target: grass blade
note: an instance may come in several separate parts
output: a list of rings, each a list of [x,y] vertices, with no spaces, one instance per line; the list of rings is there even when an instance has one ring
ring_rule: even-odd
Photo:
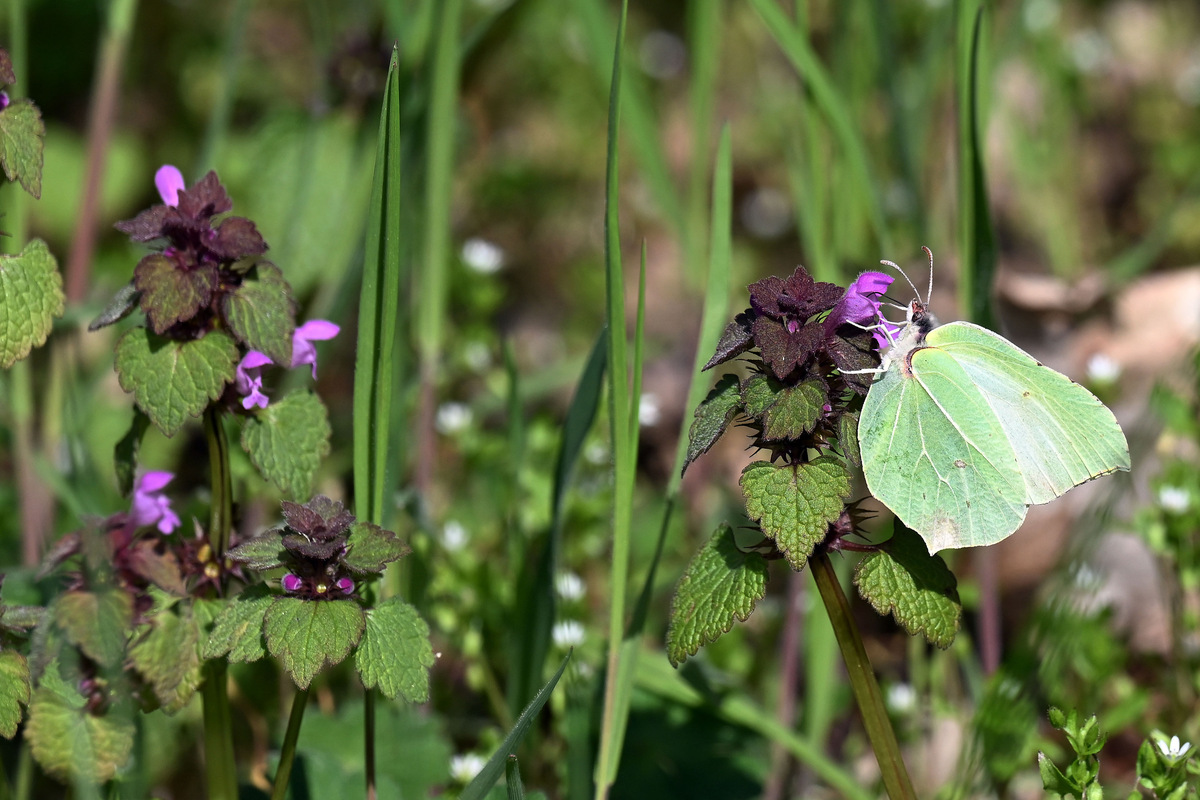
[[[626,116],[626,128],[641,174],[663,216],[680,237],[684,236],[686,222],[684,206],[676,190],[660,136],[660,125],[655,118],[648,92],[635,70],[624,76],[630,79],[622,91],[621,110]],[[577,0],[576,7],[581,17],[581,27],[585,35],[601,80],[607,77],[602,65],[607,64],[612,44],[612,29],[608,14],[608,5],[600,0]]]
[[[359,313],[353,408],[355,509],[357,517],[384,525],[385,474],[387,465],[388,431],[392,403],[394,346],[399,308],[402,183],[401,175],[400,87],[397,75],[397,51],[393,51],[382,104],[375,168],[366,237]]]
[[[547,701],[565,670],[572,653],[568,653],[553,677],[546,683],[524,710],[509,733],[481,771],[464,789],[459,800],[483,800],[505,770],[509,755],[514,754],[526,733]]]
[[[990,217],[985,175],[983,170],[978,105],[980,46],[983,10],[980,0],[963,0],[959,5],[957,43],[959,57],[958,74],[959,231],[960,247],[959,300],[966,318],[986,327],[995,329],[997,321],[990,301],[997,260],[995,236]]]
[[[729,292],[732,264],[731,248],[732,232],[732,149],[730,128],[726,123],[720,134],[713,173],[708,273],[692,377],[685,408],[689,412],[697,406],[710,388],[710,376],[700,371],[715,349],[728,318]],[[691,418],[686,412],[678,441],[674,468],[667,484],[667,497],[674,497],[678,492],[683,465],[686,457]]]
[[[842,101],[833,83],[809,42],[797,29],[773,0],[750,0],[753,6],[784,53],[804,78],[816,104],[826,118],[840,146],[853,180],[857,183],[869,210],[870,221],[881,248],[884,252],[892,251],[891,242],[876,181],[872,174],[865,145],[855,128],[847,107]]]
[[[597,798],[605,798],[617,772],[625,723],[629,710],[627,700],[619,690],[629,664],[622,659],[622,644],[625,633],[625,609],[628,587],[633,489],[636,476],[636,428],[630,436],[630,419],[633,403],[630,394],[624,309],[624,285],[620,252],[619,224],[618,139],[621,104],[621,83],[627,3],[623,0],[614,51],[609,108],[606,177],[605,248],[607,310],[609,349],[609,401],[614,467],[613,512],[613,538],[610,586],[608,657],[599,747],[595,774]]]

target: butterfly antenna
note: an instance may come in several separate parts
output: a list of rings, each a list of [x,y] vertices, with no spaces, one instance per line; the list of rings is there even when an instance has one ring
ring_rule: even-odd
[[[917,299],[927,303],[927,300],[922,300],[921,295],[905,271],[894,262],[887,260],[881,260],[881,264],[892,268],[902,275],[912,290]],[[900,306],[901,309],[907,310],[908,306]]]
[[[932,297],[933,267],[933,257],[931,249],[927,246],[922,246],[922,250],[926,253],[928,259],[929,269],[929,287],[926,302],[931,301]]]

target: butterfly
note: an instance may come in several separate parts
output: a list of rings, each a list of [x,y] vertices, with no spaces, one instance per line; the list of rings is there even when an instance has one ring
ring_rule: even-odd
[[[986,545],[1002,541],[1018,529],[1031,505],[1047,503],[1086,481],[1131,467],[1127,441],[1112,412],[1087,389],[1042,364],[1002,336],[964,320],[938,326],[914,286],[915,299],[908,305],[905,323],[898,327],[881,319],[878,325],[891,343],[864,403],[857,429],[863,468],[869,492],[926,541],[929,551]],[[932,282],[932,253],[924,248],[929,257]]]

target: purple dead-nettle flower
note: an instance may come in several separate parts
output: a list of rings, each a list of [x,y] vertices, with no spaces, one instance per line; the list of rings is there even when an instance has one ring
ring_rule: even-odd
[[[154,524],[161,533],[169,534],[180,525],[180,519],[171,508],[170,500],[161,492],[174,477],[173,473],[162,471],[147,472],[139,479],[134,492],[131,514],[135,528]]]
[[[186,184],[180,170],[175,166],[167,164],[159,168],[155,175],[155,184],[165,206],[178,207],[179,203],[179,192],[186,189]]]
[[[304,583],[299,576],[289,573],[282,578],[281,583],[283,589],[290,593],[298,591]]]
[[[838,301],[825,321],[826,330],[831,333],[843,324],[850,324],[856,327],[868,327],[880,324],[884,329],[877,328],[872,332],[879,347],[887,346],[901,327],[886,321],[881,315],[881,298],[895,278],[880,272],[868,271],[863,273],[855,280]],[[892,334],[892,339],[888,338],[888,333]]]
[[[347,595],[353,593],[355,587],[353,580],[344,577],[336,581],[335,586],[342,592]]]
[[[7,93],[0,91],[0,110],[7,108],[10,103],[10,99]]]
[[[243,395],[242,405],[247,411],[254,407],[265,408],[269,405],[269,399],[262,391],[261,369],[267,365],[274,363],[269,357],[259,351],[251,350],[243,358],[236,368],[235,377],[235,388],[239,394]]]
[[[308,321],[295,329],[293,337],[293,353],[291,366],[295,367],[305,364],[312,364],[312,376],[315,381],[317,374],[317,354],[313,342],[333,339],[340,331],[340,327],[334,323],[324,320],[317,319]]]

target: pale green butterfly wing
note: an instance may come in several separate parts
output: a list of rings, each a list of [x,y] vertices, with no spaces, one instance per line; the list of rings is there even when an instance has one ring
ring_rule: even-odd
[[[930,551],[996,543],[1013,533],[1024,519],[1028,505],[1048,501],[1087,480],[1129,466],[1127,443],[1110,411],[1087,390],[1037,362],[1007,340],[970,323],[956,322],[933,330],[915,350],[902,346],[884,374],[871,386],[860,417],[859,436],[864,471],[871,493],[927,541]]]
[[[949,353],[964,370],[998,418],[1014,450],[1026,490],[1026,504],[1047,503],[1077,485],[1118,470],[1130,469],[1127,441],[1111,411],[1089,391],[1059,373],[1044,366],[1001,336],[968,322],[958,322],[934,330],[926,337],[926,344]],[[920,358],[914,371],[925,371]]]
[[[1016,529],[1025,518],[1024,488],[1014,451],[993,411],[975,397],[970,379],[952,357],[938,350],[927,348],[912,353],[922,365],[921,379],[904,374],[904,359],[897,361],[870,388],[859,420],[859,438],[864,473],[871,493],[925,539],[931,553],[946,548],[984,544],[999,540]]]

